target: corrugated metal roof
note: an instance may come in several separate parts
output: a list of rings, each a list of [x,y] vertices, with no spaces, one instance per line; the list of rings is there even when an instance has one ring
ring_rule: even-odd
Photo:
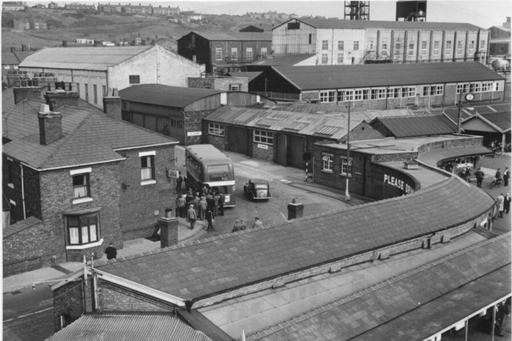
[[[13,140],[3,146],[3,153],[34,167],[42,169],[115,160],[123,158],[113,149],[136,147],[147,145],[178,143],[174,139],[144,128],[119,120],[113,119],[105,115],[102,111],[79,99],[79,105],[75,106],[66,105],[58,108],[58,112],[62,113],[62,126],[64,136],[59,140],[48,145],[40,145],[38,114],[40,102],[34,101],[19,102],[15,107],[15,111],[5,113],[3,128],[4,135]]]
[[[462,82],[498,80],[505,80],[501,76],[478,62],[462,62],[458,63],[431,63],[409,64],[375,64],[353,65],[284,66],[272,66],[272,68],[282,75],[300,90],[308,90],[369,87],[392,86]]]
[[[266,280],[319,265],[331,260],[339,259],[387,245],[410,239],[447,228],[481,215],[494,205],[494,200],[475,186],[468,186],[459,179],[453,177],[407,196],[353,207],[342,211],[327,212],[298,219],[276,226],[214,237],[177,247],[157,251],[146,255],[118,260],[115,264],[97,265],[98,269],[188,300],[195,300]],[[170,273],[174,276],[161,276]],[[408,214],[396,214],[404,211]]]
[[[59,68],[106,71],[108,67],[116,65],[132,57],[152,48],[154,46],[129,46],[125,47],[71,47],[45,48],[27,57],[20,63],[20,67],[51,68]]]
[[[313,27],[323,29],[366,29],[370,28],[383,29],[403,29],[412,30],[416,29],[433,30],[444,30],[473,31],[481,29],[473,24],[466,23],[446,22],[434,22],[430,21],[424,22],[395,21],[359,20],[344,20],[333,18],[312,18],[305,17],[297,19]],[[289,21],[287,21],[275,27],[277,27]]]
[[[439,135],[454,133],[457,131],[457,127],[448,118],[443,115],[429,115],[425,116],[417,116],[395,117],[377,117],[370,124],[375,127],[374,123],[380,123],[391,132],[392,136],[399,138],[404,137]]]
[[[235,40],[238,41],[242,40],[247,41],[272,41],[272,33],[268,32],[229,32],[221,31],[223,32],[217,31],[195,31],[193,32],[209,40],[216,41],[231,41]]]
[[[463,319],[500,298],[510,293],[510,233],[503,236],[481,242],[424,266],[395,277],[366,289],[330,303],[289,320],[247,337],[248,341],[288,340],[288,336],[293,335],[294,340],[334,341],[339,340],[422,340],[452,324]]]
[[[201,88],[192,88],[171,86],[159,84],[143,84],[129,87],[119,91],[119,95],[122,100],[173,107],[178,108],[183,108],[199,99],[224,92],[220,90]]]
[[[46,340],[49,341],[68,341],[72,340],[89,341],[120,340],[161,341],[212,341],[205,334],[192,328],[177,318],[170,315],[144,314],[134,314],[126,315],[109,313],[107,314],[99,314],[83,315],[71,324],[62,329]]]

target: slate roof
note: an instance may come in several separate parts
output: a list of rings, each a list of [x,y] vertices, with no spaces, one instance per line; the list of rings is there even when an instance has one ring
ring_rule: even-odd
[[[374,87],[385,86],[398,86],[424,84],[435,84],[439,83],[503,80],[504,78],[478,62],[466,62],[464,63],[443,63],[387,64],[339,65],[297,66],[272,66],[275,71],[280,74],[299,90],[307,90]]]
[[[457,132],[457,126],[454,124],[447,118],[443,115],[427,115],[423,116],[412,116],[390,117],[377,117],[370,123],[372,126],[377,127],[378,123],[382,124],[391,135],[398,138],[406,137],[421,136],[438,135],[449,134]]]
[[[106,116],[102,111],[79,99],[79,103],[76,107],[67,105],[57,108],[62,115],[62,125],[64,137],[48,145],[41,145],[39,139],[39,126],[37,114],[39,110],[40,103],[36,101],[19,102],[13,111],[7,113],[3,121],[3,135],[13,141],[3,145],[3,153],[38,169],[45,169],[122,160],[121,155],[117,153],[115,149],[127,148],[126,149],[152,145],[177,144],[178,142],[174,139],[124,121],[116,120]]]
[[[415,29],[436,30],[457,30],[462,31],[471,30],[469,31],[479,30],[480,28],[474,25],[466,23],[446,22],[419,22],[397,21],[381,21],[371,20],[367,21],[361,20],[344,20],[333,18],[319,18],[303,17],[298,19],[299,20],[316,28],[335,29],[366,29],[370,28],[385,29],[404,29],[411,30]],[[288,22],[289,20],[274,27],[273,29]]]
[[[45,48],[27,57],[20,65],[20,67],[53,68],[77,69],[86,70],[91,70],[106,71],[109,67],[120,64],[124,61],[152,48],[154,46],[128,46],[124,47],[67,47]]]
[[[158,84],[144,84],[129,87],[119,91],[119,95],[122,100],[165,106],[180,108],[184,108],[190,104],[203,98],[223,92],[220,90],[201,88],[193,88],[170,86]]]
[[[223,235],[133,258],[120,259],[115,263],[96,266],[100,270],[127,279],[186,300],[193,301],[244,286],[277,277],[290,272],[295,272],[328,262],[444,229],[477,216],[488,210],[494,203],[493,199],[482,191],[466,184],[455,176],[428,188],[410,195],[353,207],[347,210],[327,212],[299,219],[277,226]]]
[[[510,233],[471,246],[406,273],[387,280],[367,289],[336,301],[287,321],[254,334],[246,338],[251,341],[258,340],[316,340],[320,341],[343,340],[422,340],[449,326],[510,293]]]
[[[95,314],[83,315],[71,324],[60,330],[50,337],[45,340],[50,341],[67,341],[71,340],[90,341],[116,340],[165,341],[211,341],[211,339],[200,331],[195,330],[177,318],[171,315],[149,314],[137,313],[139,314],[125,314],[106,313],[104,314]]]
[[[194,31],[194,33],[212,41],[238,41],[242,40],[247,41],[272,41],[272,32],[229,32],[221,31],[223,32],[217,31]]]

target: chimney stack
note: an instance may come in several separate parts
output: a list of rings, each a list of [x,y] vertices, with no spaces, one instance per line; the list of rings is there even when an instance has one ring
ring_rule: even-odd
[[[62,124],[62,115],[57,112],[53,112],[49,110],[49,106],[42,103],[40,111],[38,114],[39,123],[40,141],[40,145],[48,145],[58,140],[63,137]]]
[[[60,107],[65,105],[76,106],[78,105],[79,96],[77,90],[77,84],[69,82],[53,82],[48,85],[48,90],[44,96],[47,104],[50,106],[50,110],[53,111],[57,110]]]
[[[119,120],[123,120],[122,119],[121,100],[116,89],[113,90],[113,91],[103,98],[103,103],[104,113],[108,116],[115,119]]]

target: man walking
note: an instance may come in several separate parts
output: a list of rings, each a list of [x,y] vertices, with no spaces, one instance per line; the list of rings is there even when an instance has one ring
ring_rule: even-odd
[[[110,243],[108,247],[105,249],[105,253],[107,257],[107,260],[115,260],[117,256],[117,249],[114,247],[113,243]]]
[[[208,223],[206,231],[209,232],[209,231],[213,231],[215,230],[213,226],[213,213],[209,206],[206,210],[206,215],[207,225]]]
[[[502,192],[501,194],[496,197],[496,201],[498,208],[498,213],[500,218],[503,218],[504,204],[504,196]]]
[[[190,229],[192,230],[194,229],[194,225],[197,219],[197,215],[193,204],[191,204],[188,210],[188,217],[190,224]]]
[[[510,172],[508,168],[509,167],[505,167],[504,171],[503,172],[503,176],[504,186],[508,186],[509,176],[510,178]]]
[[[220,216],[224,216],[224,209],[225,195],[222,193],[220,193],[218,200],[218,211]]]
[[[480,167],[475,173],[475,175],[477,182],[477,187],[481,187],[482,186],[482,182],[484,178],[484,174]]]
[[[509,193],[506,193],[505,197],[504,198],[504,211],[507,215],[509,213],[510,209],[511,197]]]

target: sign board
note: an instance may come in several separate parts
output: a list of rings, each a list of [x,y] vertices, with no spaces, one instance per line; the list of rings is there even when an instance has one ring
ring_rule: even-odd
[[[168,169],[167,172],[167,177],[170,178],[178,178],[179,174],[178,170],[174,169]]]
[[[187,136],[201,136],[202,134],[202,132],[200,131],[189,131],[188,133],[187,131]]]
[[[257,146],[258,148],[268,150],[268,145],[264,144],[257,144]]]
[[[401,190],[405,193],[412,193],[413,191],[410,185],[409,185],[402,180],[390,175],[386,174],[384,174],[384,183],[397,188]]]

